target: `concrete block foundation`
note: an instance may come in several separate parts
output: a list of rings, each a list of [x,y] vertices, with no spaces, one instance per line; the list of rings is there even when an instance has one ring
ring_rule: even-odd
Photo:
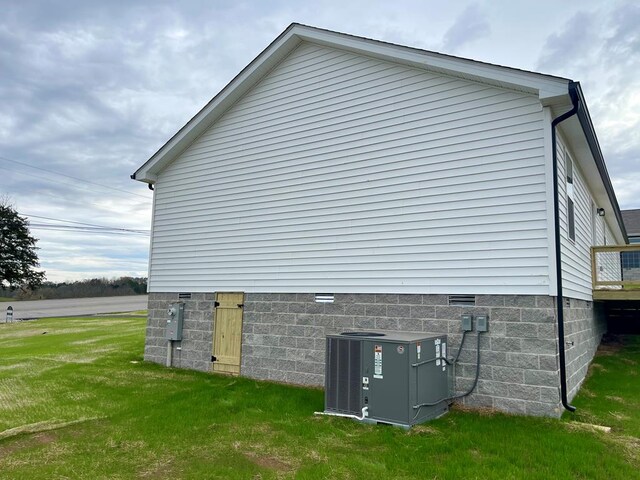
[[[244,301],[241,375],[251,378],[314,386],[324,386],[325,335],[351,330],[410,331],[449,336],[449,354],[456,353],[462,340],[461,315],[465,313],[489,315],[489,331],[480,335],[480,376],[475,392],[459,401],[467,406],[489,408],[516,414],[558,417],[561,413],[555,297],[522,295],[518,296],[475,295],[475,306],[450,305],[448,295],[336,294],[333,303],[315,303],[314,294],[247,293]],[[606,327],[604,316],[589,302],[570,298],[565,304],[566,353],[569,399],[576,394]],[[174,343],[173,367],[211,371],[213,329],[214,293],[192,293],[190,299],[179,299],[185,303],[183,341]],[[165,364],[167,351],[164,329],[168,304],[179,300],[177,293],[150,293],[149,298],[149,316],[146,334],[145,360]],[[472,385],[475,374],[477,334],[475,330],[467,334],[455,372],[455,391],[462,394]]]

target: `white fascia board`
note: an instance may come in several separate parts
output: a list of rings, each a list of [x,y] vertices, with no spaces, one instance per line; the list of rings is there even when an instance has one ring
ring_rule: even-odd
[[[303,26],[295,26],[292,32],[299,36],[302,40],[335,48],[339,48],[393,62],[400,63],[452,76],[456,76],[504,87],[537,94],[544,104],[557,102],[560,97],[566,102],[568,95],[568,79],[519,70],[513,68],[479,62],[474,60],[455,57],[399,45],[391,44],[369,39]]]

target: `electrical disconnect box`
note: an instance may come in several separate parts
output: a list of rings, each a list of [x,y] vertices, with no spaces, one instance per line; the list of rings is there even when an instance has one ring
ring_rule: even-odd
[[[477,315],[476,317],[476,321],[477,331],[480,332],[484,332],[488,331],[488,319],[487,315]]]
[[[182,334],[184,314],[184,304],[182,301],[177,303],[173,303],[169,305],[167,313],[167,320],[165,336],[166,340],[178,341],[182,340]]]
[[[325,412],[357,417],[364,422],[385,423],[407,427],[440,416],[448,411],[450,392],[450,368],[444,360],[447,355],[447,336],[425,337],[420,333],[385,332],[347,332],[342,334],[326,336]]]
[[[461,316],[462,322],[462,330],[465,331],[472,331],[472,326],[473,316],[470,314],[464,314]]]

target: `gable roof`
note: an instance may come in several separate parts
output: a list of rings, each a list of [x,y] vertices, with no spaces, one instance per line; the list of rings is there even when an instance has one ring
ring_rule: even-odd
[[[569,79],[511,68],[370,39],[293,23],[269,45],[143,165],[132,175],[132,179],[154,184],[159,172],[219,118],[229,108],[302,42],[308,42],[333,48],[337,48],[438,73],[538,95],[544,105],[569,104],[568,87]]]
[[[621,211],[624,222],[627,231],[629,236],[640,236],[640,209],[631,209]]]
[[[626,242],[626,233],[617,201],[579,83],[560,77],[512,68],[351,35],[299,24],[293,22],[184,126],[139,168],[130,178],[151,184],[155,183],[158,173],[176,158],[234,104],[291,52],[303,42],[349,51],[354,53],[446,75],[465,79],[538,96],[543,106],[549,106],[562,113],[572,107],[571,90],[578,95],[580,108],[577,115],[559,125],[571,141],[574,151],[584,158],[593,160],[583,166],[589,178],[596,200],[600,206],[610,206],[616,219],[615,232]]]

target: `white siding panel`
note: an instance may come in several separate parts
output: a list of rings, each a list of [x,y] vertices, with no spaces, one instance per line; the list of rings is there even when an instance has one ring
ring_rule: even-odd
[[[568,234],[568,224],[566,178],[566,144],[560,135],[558,135],[558,166],[560,225],[563,278],[563,292],[565,296],[587,300],[592,300],[592,288],[590,248],[593,244],[593,198],[584,179],[580,169],[580,159],[576,157],[569,151],[569,155],[573,161],[574,185],[575,241],[570,240]],[[604,232],[602,219],[596,219],[596,244],[602,244]]]
[[[609,245],[616,245],[617,243],[614,235],[608,224],[605,223],[605,227],[606,235],[605,233],[606,244]]]
[[[337,50],[302,44],[224,115],[158,176],[151,260],[150,291],[212,291],[227,290],[289,292],[549,294],[549,280],[542,108],[536,97],[430,73]]]

